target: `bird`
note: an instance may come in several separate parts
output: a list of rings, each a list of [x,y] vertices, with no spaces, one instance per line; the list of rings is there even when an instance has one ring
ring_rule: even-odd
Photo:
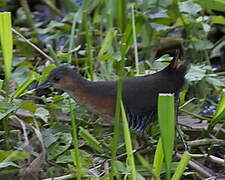
[[[142,76],[124,78],[122,82],[122,99],[130,128],[138,134],[142,135],[150,123],[157,119],[157,101],[159,93],[173,93],[177,100],[185,82],[186,65],[177,58],[174,58],[170,63],[170,64],[160,71],[155,73]],[[114,119],[116,103],[117,87],[117,80],[107,81],[98,81],[96,82],[90,81],[85,78],[76,70],[74,70],[66,66],[59,66],[52,70],[48,75],[47,80],[38,86],[38,89],[42,89],[50,86],[67,92],[72,98],[89,111],[112,121]]]

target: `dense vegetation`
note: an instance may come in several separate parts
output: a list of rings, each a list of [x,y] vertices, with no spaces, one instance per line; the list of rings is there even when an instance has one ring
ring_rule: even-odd
[[[43,179],[53,177],[61,179],[114,179],[160,179],[178,179],[182,175],[181,179],[197,179],[215,177],[225,179],[225,119],[225,79],[225,0],[135,0],[63,0],[0,0],[0,10],[11,12],[11,20],[7,21],[6,15],[0,14],[0,38],[1,42],[0,57],[0,179]],[[118,128],[106,122],[104,118],[89,113],[66,93],[52,88],[35,91],[36,86],[45,80],[49,72],[57,66],[66,64],[77,69],[83,76],[92,81],[121,79],[125,76],[132,77],[156,72],[165,67],[172,58],[178,54],[182,60],[190,64],[185,86],[180,94],[179,112],[177,132],[170,173],[168,174],[168,162],[162,167],[160,163],[163,157],[160,136],[160,128],[157,121],[151,124],[144,136],[139,136],[130,131],[133,148],[135,153],[130,153],[129,132],[126,128],[126,118],[121,107],[124,130],[118,131]],[[11,59],[11,46],[13,42],[13,56]],[[12,20],[12,33],[10,24]],[[168,129],[164,131],[170,133]]]

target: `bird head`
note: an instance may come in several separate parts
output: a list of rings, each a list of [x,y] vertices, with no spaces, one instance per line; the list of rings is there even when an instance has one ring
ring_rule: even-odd
[[[49,87],[53,87],[58,89],[65,90],[65,91],[70,90],[71,86],[74,84],[74,80],[75,78],[76,72],[70,68],[65,66],[61,66],[54,69],[50,72],[46,80],[46,81],[39,85],[37,89],[43,89]]]

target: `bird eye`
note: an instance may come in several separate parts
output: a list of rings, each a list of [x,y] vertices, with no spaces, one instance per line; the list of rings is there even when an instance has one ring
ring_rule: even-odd
[[[57,76],[55,76],[53,80],[55,83],[59,81],[61,79]]]

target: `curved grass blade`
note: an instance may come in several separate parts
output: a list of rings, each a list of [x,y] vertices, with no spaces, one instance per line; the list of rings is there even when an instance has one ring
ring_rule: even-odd
[[[84,128],[80,127],[79,135],[85,140],[86,140],[91,147],[101,153],[105,152],[104,151],[99,141],[94,137],[86,130]]]
[[[208,132],[210,132],[221,119],[224,118],[225,114],[225,89],[223,89],[221,95],[220,101],[217,107],[215,115],[214,114],[213,118],[210,123],[208,128]]]
[[[38,75],[36,74],[38,73],[33,72],[30,76],[30,78],[25,81],[14,93],[9,99],[10,103],[13,99],[20,97],[31,83],[35,80],[36,80]]]

